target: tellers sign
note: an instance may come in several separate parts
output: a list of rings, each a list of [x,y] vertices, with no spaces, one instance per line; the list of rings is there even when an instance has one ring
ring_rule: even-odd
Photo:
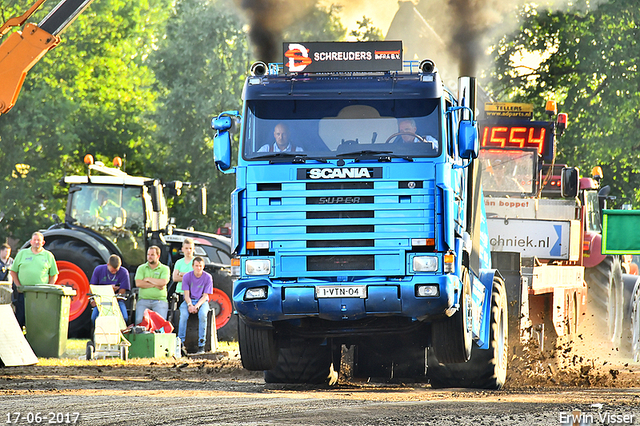
[[[554,152],[554,122],[521,121],[506,120],[504,121],[491,121],[480,124],[479,137],[480,135],[481,148],[489,148],[494,149],[505,148],[509,149],[520,148],[536,148],[541,156],[546,160],[552,160]]]

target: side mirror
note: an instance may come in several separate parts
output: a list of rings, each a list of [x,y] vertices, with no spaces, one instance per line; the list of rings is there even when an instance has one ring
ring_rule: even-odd
[[[478,157],[479,149],[479,141],[477,127],[477,122],[468,120],[464,120],[459,123],[458,142],[460,157],[467,160],[475,159]]]
[[[561,196],[565,198],[574,198],[578,195],[579,187],[579,169],[575,167],[565,167],[562,169],[560,182],[561,186]]]
[[[228,111],[222,113],[217,117],[212,120],[212,128],[217,131],[216,135],[214,138],[214,162],[219,169],[223,171],[228,170],[231,166],[231,145],[230,132],[234,126],[234,120],[233,116],[238,116],[238,111]]]
[[[173,182],[169,182],[166,186],[168,187],[169,191],[169,195],[174,196],[180,196],[182,192],[183,183],[180,181],[171,181]]]
[[[206,186],[203,185],[200,190],[200,212],[202,215],[206,215],[207,211],[207,191]]]
[[[161,212],[162,210],[161,202],[162,198],[162,188],[161,184],[159,180],[155,180],[149,185],[148,185],[152,203],[152,208],[154,212]]]
[[[608,185],[607,185],[603,187],[598,191],[598,197],[601,198],[607,198],[609,195],[611,191],[611,187]]]

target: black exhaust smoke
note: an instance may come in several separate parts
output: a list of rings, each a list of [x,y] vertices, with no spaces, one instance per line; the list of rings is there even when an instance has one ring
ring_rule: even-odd
[[[249,35],[255,58],[267,62],[278,62],[281,58],[281,48],[283,40],[283,34],[296,20],[301,19],[316,5],[317,0],[235,0],[236,4],[244,11],[249,21]]]

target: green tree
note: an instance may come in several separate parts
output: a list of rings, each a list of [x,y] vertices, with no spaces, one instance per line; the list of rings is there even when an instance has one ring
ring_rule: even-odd
[[[339,14],[341,10],[341,6],[333,4],[327,7],[316,4],[309,12],[299,18],[291,25],[287,27],[282,36],[282,41],[339,41],[344,40],[346,30],[340,21]]]
[[[178,179],[206,185],[208,189],[208,211],[206,219],[200,216],[198,210],[199,205],[193,191],[185,190],[185,196],[173,200],[171,213],[176,219],[178,226],[185,226],[194,218],[198,220],[198,229],[213,232],[230,218],[230,194],[235,186],[234,176],[216,171],[213,161],[213,143],[214,131],[210,128],[211,119],[221,112],[231,110],[241,110],[241,96],[245,78],[252,60],[245,30],[245,22],[240,19],[228,0],[179,0],[174,9],[166,35],[160,42],[157,52],[151,56],[150,62],[158,80],[159,108],[156,117],[158,128],[156,139],[157,153],[146,167],[153,168],[166,180]],[[337,5],[326,8],[315,6],[283,34],[283,40],[332,40],[344,38],[345,30],[339,22]],[[237,149],[237,138],[234,143]]]
[[[232,175],[224,175],[216,170],[213,161],[213,142],[214,132],[211,128],[211,119],[223,110],[240,110],[242,86],[250,63],[248,43],[242,22],[228,2],[218,1],[181,0],[175,5],[165,37],[158,44],[158,50],[149,58],[158,80],[159,106],[157,114],[156,153],[147,166],[166,180],[178,179],[206,185],[208,189],[208,211],[206,220],[198,215],[199,205],[193,191],[187,189],[183,197],[174,199],[171,214],[175,217],[179,226],[187,226],[191,219],[198,219],[198,229],[212,231],[229,220],[229,197],[235,183]]]
[[[605,175],[603,183],[612,185],[612,194],[617,196],[616,204],[632,201],[637,209],[640,201],[640,119],[639,70],[640,46],[638,42],[638,26],[640,22],[640,10],[635,0],[612,0],[593,9],[586,1],[579,1],[566,12],[550,12],[527,7],[522,10],[523,21],[520,31],[502,39],[497,43],[494,53],[495,67],[490,85],[496,99],[519,101],[542,105],[545,99],[554,98],[559,102],[559,111],[569,113],[569,128],[558,144],[558,161],[580,166],[583,175],[589,175],[592,166],[601,166]],[[515,69],[512,59],[522,51],[540,55],[541,63],[535,67]]]
[[[61,36],[62,42],[39,62],[28,75],[16,106],[0,118],[0,211],[5,215],[0,227],[0,241],[10,235],[24,242],[33,231],[50,225],[52,212],[63,218],[66,190],[56,184],[65,174],[85,172],[81,161],[87,152],[105,160],[121,154],[129,158],[128,170],[140,171],[144,158],[151,158],[150,139],[156,127],[148,114],[154,111],[156,95],[151,89],[155,80],[143,61],[153,47],[156,28],[161,27],[168,5],[158,0],[152,4],[145,1],[101,0],[93,3]],[[2,11],[9,16],[18,15],[28,8],[28,2],[20,2]],[[30,21],[37,22],[35,15]]]
[[[358,30],[352,30],[349,35],[356,37],[357,41],[373,41],[382,40],[383,35],[380,29],[374,26],[371,20],[364,15],[362,21],[355,21],[358,25]]]

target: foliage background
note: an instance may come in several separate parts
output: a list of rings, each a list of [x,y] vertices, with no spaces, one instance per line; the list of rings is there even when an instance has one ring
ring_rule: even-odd
[[[531,103],[541,107],[546,99],[557,99],[560,112],[568,112],[569,120],[568,130],[558,143],[558,162],[581,167],[582,176],[590,176],[592,167],[601,166],[604,173],[603,185],[611,185],[611,195],[617,197],[610,206],[620,207],[626,202],[637,208],[640,200],[640,77],[638,68],[640,55],[639,37],[640,9],[636,0],[613,0],[591,7],[589,2],[579,1],[565,11],[548,11],[523,7],[520,12],[521,26],[515,33],[500,38],[494,47],[489,85],[496,99]],[[541,56],[542,60],[536,68],[513,67],[513,58],[523,51]],[[541,115],[537,119],[547,119]]]
[[[211,119],[224,110],[241,109],[241,93],[247,71],[252,61],[245,20],[229,0],[97,0],[61,35],[63,41],[36,64],[27,77],[16,106],[0,119],[0,238],[4,242],[9,236],[23,244],[33,231],[51,226],[54,213],[63,219],[67,190],[57,182],[66,175],[84,174],[83,156],[88,153],[108,165],[116,155],[125,158],[125,170],[130,174],[203,184],[208,187],[208,212],[206,217],[199,217],[198,191],[186,188],[181,196],[168,201],[178,226],[186,227],[194,217],[198,220],[197,229],[212,232],[229,221],[229,195],[234,185],[233,176],[220,174],[213,166]],[[342,40],[346,32],[338,18],[339,7],[315,5],[283,36],[298,40]],[[3,22],[24,12],[33,2],[0,0],[0,18]],[[35,23],[49,12],[45,8],[29,20]]]
[[[213,168],[211,118],[225,110],[240,109],[242,85],[249,65],[253,60],[246,19],[230,0],[97,0],[61,35],[62,43],[43,58],[29,73],[16,106],[0,120],[0,242],[11,236],[22,243],[35,230],[50,226],[53,212],[63,218],[66,190],[57,183],[64,175],[85,173],[82,158],[88,152],[107,164],[116,154],[126,158],[126,172],[170,180],[176,179],[208,185],[208,217],[198,217],[195,194],[187,189],[183,196],[169,201],[178,226],[186,226],[192,218],[198,218],[197,229],[213,232],[229,220],[229,194],[234,186],[233,175],[223,175]],[[593,166],[600,165],[605,171],[604,184],[611,184],[616,205],[640,202],[640,94],[638,28],[640,11],[635,0],[612,0],[598,3],[577,0],[560,12],[525,4],[514,9],[513,21],[520,23],[516,31],[495,35],[481,83],[488,88],[495,100],[533,103],[538,108],[550,96],[559,101],[559,111],[569,113],[570,127],[558,144],[559,161],[578,166],[586,176]],[[337,6],[324,7],[316,4],[282,34],[282,40],[343,40],[346,35]],[[0,0],[0,18],[3,22],[29,8],[31,0]],[[360,40],[379,39],[383,34],[364,15],[359,28],[350,34]],[[514,60],[522,51],[540,55],[541,62],[529,68],[515,67]],[[30,21],[36,22],[47,14],[46,8]],[[443,28],[436,22],[431,23],[434,28]]]

